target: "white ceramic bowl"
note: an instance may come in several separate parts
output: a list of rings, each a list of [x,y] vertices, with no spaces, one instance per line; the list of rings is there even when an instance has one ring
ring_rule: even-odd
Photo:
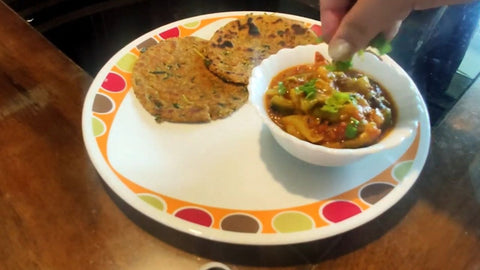
[[[417,128],[421,96],[416,86],[404,70],[388,57],[380,58],[370,53],[353,57],[353,68],[365,74],[374,79],[387,89],[397,107],[397,121],[392,131],[380,141],[371,146],[355,149],[335,149],[317,145],[302,140],[285,132],[272,121],[267,114],[264,101],[264,94],[268,87],[272,78],[280,72],[290,67],[303,64],[309,64],[314,62],[314,55],[317,50],[326,58],[330,60],[328,56],[328,45],[323,44],[301,46],[291,49],[284,49],[262,61],[262,63],[253,69],[248,85],[249,95],[249,100],[271,132],[276,141],[288,152],[299,159],[313,164],[325,166],[342,166],[360,159],[368,155],[396,147],[406,139],[414,134]]]

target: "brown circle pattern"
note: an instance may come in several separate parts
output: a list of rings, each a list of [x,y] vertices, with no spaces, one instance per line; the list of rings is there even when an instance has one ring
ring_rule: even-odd
[[[97,93],[94,100],[92,110],[97,113],[101,113],[103,114],[111,112],[114,108],[114,104],[112,100],[108,97],[105,95],[98,93]]]
[[[391,191],[393,190],[394,186],[391,184],[387,183],[383,183],[377,182],[378,183],[374,183],[364,186],[360,191],[360,197],[366,202],[373,205],[379,201],[384,197]]]
[[[248,215],[244,214],[234,214],[226,217],[222,220],[220,225],[222,230],[236,232],[252,233],[256,233],[260,231],[260,225],[258,221],[254,218]]]
[[[153,45],[154,45],[158,42],[153,38],[149,38],[147,39],[136,46],[139,51],[142,51]]]

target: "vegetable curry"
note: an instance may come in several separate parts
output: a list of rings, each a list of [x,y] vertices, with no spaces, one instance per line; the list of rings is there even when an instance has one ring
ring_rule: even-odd
[[[395,114],[394,104],[386,91],[376,82],[362,73],[353,70],[341,71],[334,71],[321,54],[316,52],[314,64],[296,66],[283,71],[273,78],[265,95],[266,107],[270,118],[286,132],[308,142],[333,148],[357,148],[369,146],[380,140],[394,126]]]

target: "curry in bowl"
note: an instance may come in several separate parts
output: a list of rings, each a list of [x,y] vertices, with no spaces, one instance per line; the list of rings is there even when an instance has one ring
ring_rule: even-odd
[[[268,115],[274,123],[291,135],[311,143],[332,148],[360,148],[374,144],[383,138],[393,127],[395,123],[396,112],[394,104],[387,91],[378,83],[364,74],[355,70],[339,71],[334,71],[329,64],[320,53],[316,51],[314,63],[294,66],[282,71],[273,78],[265,94],[265,103]]]

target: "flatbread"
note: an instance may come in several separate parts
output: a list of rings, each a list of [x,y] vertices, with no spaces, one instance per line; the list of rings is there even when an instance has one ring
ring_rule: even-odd
[[[251,14],[229,23],[216,31],[210,40],[210,45],[207,50],[208,68],[214,73],[225,80],[237,83],[247,84],[252,69],[265,58],[283,48],[291,48],[298,45],[313,44],[319,43],[317,35],[302,22],[274,15],[251,15]]]
[[[133,89],[137,98],[146,110],[156,118],[157,122],[167,121],[172,122],[183,122],[188,123],[205,122],[226,117],[242,106],[248,98],[248,92],[245,86],[225,82],[210,72],[205,65],[204,55],[209,41],[196,37],[186,37],[182,38],[170,38],[148,48],[135,63],[132,74]]]

